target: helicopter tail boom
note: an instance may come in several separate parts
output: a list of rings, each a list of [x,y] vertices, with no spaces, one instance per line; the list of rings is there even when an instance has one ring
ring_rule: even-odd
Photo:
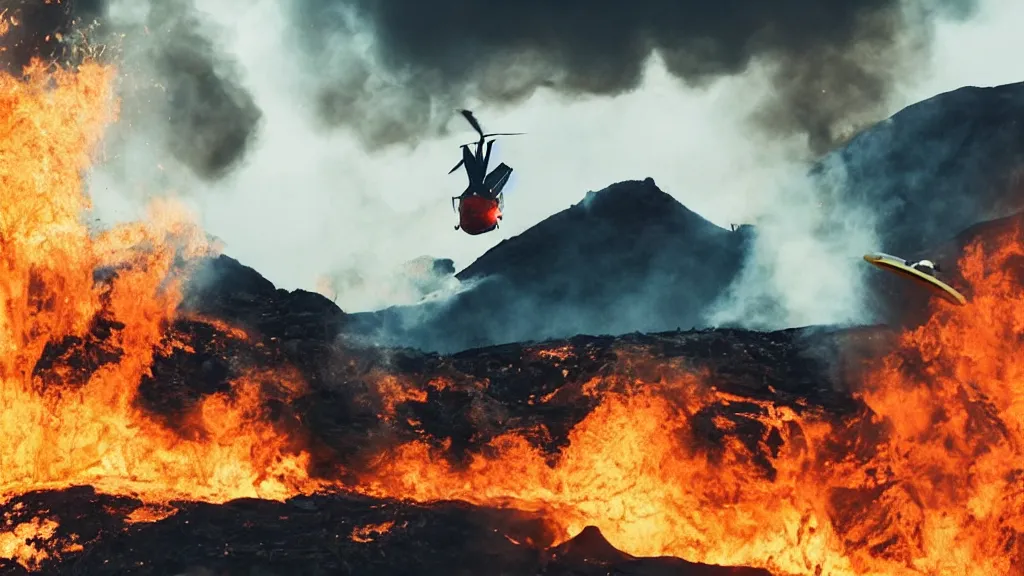
[[[484,180],[484,190],[491,198],[495,198],[499,196],[508,181],[513,169],[505,163],[501,163],[490,172]]]

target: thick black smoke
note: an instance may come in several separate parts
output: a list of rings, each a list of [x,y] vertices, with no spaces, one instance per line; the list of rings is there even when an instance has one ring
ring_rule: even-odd
[[[742,71],[760,59],[775,65],[773,98],[756,119],[775,135],[806,134],[814,150],[823,151],[844,135],[847,126],[877,115],[899,74],[924,60],[928,43],[928,21],[938,10],[958,17],[972,13],[976,0],[934,0],[926,10],[906,12],[900,0],[564,0],[507,0],[491,2],[460,0],[300,0],[297,14],[305,46],[322,55],[337,45],[337,40],[367,27],[375,37],[372,53],[389,77],[373,78],[364,64],[323,60],[317,62],[324,74],[340,71],[318,94],[323,120],[353,127],[371,145],[383,145],[417,137],[431,126],[432,109],[450,116],[450,107],[473,97],[489,103],[515,103],[545,86],[569,95],[617,95],[638,87],[647,58],[656,51],[673,74],[693,86]],[[374,109],[383,101],[389,109]]]
[[[13,24],[6,35],[0,38],[0,64],[6,72],[17,73],[34,57],[64,65],[74,65],[85,54],[102,54],[115,58],[127,73],[121,88],[124,131],[111,137],[129,147],[128,132],[143,133],[162,142],[164,150],[197,176],[210,180],[222,177],[241,161],[254,139],[262,116],[251,95],[241,83],[233,61],[215,42],[218,31],[199,18],[190,0],[155,0],[148,4],[148,14],[143,21],[119,22],[110,18],[108,3],[104,0],[66,0],[46,4],[42,0],[0,0],[0,11],[4,10]]]
[[[567,95],[617,95],[638,87],[648,57],[656,53],[674,75],[697,87],[719,77],[743,72],[755,61],[772,65],[772,95],[754,119],[772,136],[807,135],[813,153],[827,150],[860,125],[876,120],[885,112],[886,98],[900,76],[924,65],[929,43],[929,22],[939,12],[963,17],[971,13],[977,0],[932,0],[926,9],[909,4],[928,0],[630,0],[505,0],[497,2],[458,0],[298,0],[283,5],[293,8],[292,32],[312,58],[307,61],[319,77],[311,96],[321,124],[352,129],[370,149],[438,134],[451,118],[451,109],[478,100],[491,104],[514,104],[546,86]],[[255,140],[262,114],[236,72],[234,59],[217,45],[218,31],[197,15],[191,0],[152,0],[145,22],[111,22],[106,0],[65,0],[48,4],[40,0],[0,0],[0,7],[19,21],[1,40],[0,66],[15,71],[33,55],[65,61],[84,38],[72,22],[101,21],[100,30],[90,30],[89,43],[116,42],[131,78],[124,88],[124,113],[135,132],[157,134],[167,152],[200,178],[217,179],[239,164]],[[365,32],[370,33],[369,51],[359,49]]]
[[[173,155],[202,178],[213,180],[225,175],[240,162],[254,141],[262,115],[251,94],[242,84],[234,62],[215,42],[218,31],[197,16],[191,0],[152,0],[147,22],[150,40],[138,61],[141,67],[148,63],[152,65],[152,81],[145,89],[146,99],[160,103],[157,115],[167,123],[166,144]]]

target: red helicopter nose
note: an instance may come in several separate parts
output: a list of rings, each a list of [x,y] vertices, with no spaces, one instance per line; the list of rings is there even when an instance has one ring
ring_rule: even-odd
[[[481,234],[495,229],[502,216],[498,201],[478,196],[469,196],[461,201],[459,205],[460,225],[461,229],[468,234],[473,235]]]

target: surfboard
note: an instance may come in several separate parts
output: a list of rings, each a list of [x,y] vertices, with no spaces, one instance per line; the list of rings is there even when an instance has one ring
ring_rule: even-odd
[[[968,302],[964,296],[948,284],[929,274],[911,267],[906,260],[889,254],[877,252],[864,255],[864,260],[879,268],[913,280],[936,295],[954,304],[964,305]]]

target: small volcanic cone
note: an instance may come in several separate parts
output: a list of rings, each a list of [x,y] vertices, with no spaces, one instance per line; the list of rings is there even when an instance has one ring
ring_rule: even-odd
[[[614,564],[628,562],[635,558],[614,548],[604,537],[598,528],[594,526],[587,526],[576,536],[552,549],[551,553],[553,558],[567,565],[580,563],[585,564]]]

